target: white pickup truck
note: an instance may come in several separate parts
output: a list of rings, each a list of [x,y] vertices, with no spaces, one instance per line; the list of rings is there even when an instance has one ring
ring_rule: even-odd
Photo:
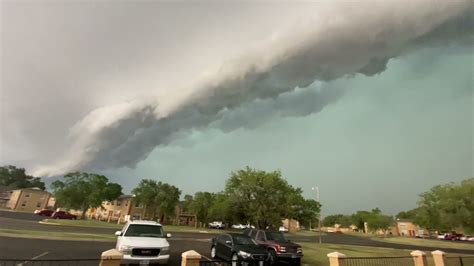
[[[213,222],[208,224],[208,227],[211,229],[224,229],[225,227],[225,225],[220,221],[215,221]]]

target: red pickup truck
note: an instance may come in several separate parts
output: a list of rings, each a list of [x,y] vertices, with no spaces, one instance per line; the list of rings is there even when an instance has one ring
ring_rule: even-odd
[[[76,220],[77,218],[77,216],[63,211],[57,211],[53,213],[52,212],[51,218],[58,219],[65,219]]]
[[[281,261],[285,261],[290,263],[292,265],[301,265],[301,259],[303,256],[303,254],[301,246],[295,243],[286,240],[282,232],[267,230],[252,229],[248,228],[244,232],[245,235],[249,236],[261,246],[265,247],[266,250],[269,251],[270,257],[270,261],[272,264],[276,264]]]

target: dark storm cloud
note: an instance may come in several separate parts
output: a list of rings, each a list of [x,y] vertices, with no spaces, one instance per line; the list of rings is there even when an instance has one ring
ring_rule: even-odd
[[[472,25],[471,7],[468,0],[437,6],[422,3],[410,7],[393,9],[393,5],[377,6],[376,12],[362,16],[358,13],[327,24],[310,23],[299,32],[289,34],[279,38],[263,48],[250,53],[241,59],[228,63],[213,76],[200,83],[187,94],[180,95],[173,99],[160,99],[140,100],[101,108],[89,114],[72,129],[71,138],[74,144],[69,155],[56,164],[38,169],[37,174],[59,174],[76,169],[99,169],[133,167],[148,156],[155,147],[168,144],[184,132],[193,129],[203,129],[211,126],[227,131],[242,127],[254,127],[275,115],[284,116],[300,116],[320,111],[323,107],[338,99],[344,90],[340,88],[332,89],[323,87],[315,91],[310,88],[315,81],[327,82],[360,74],[371,76],[384,71],[389,60],[421,46],[450,42],[472,38],[472,29],[467,29],[466,25]],[[263,111],[254,113],[255,117],[249,118],[240,110],[247,105]],[[419,10],[410,10],[416,6]]]

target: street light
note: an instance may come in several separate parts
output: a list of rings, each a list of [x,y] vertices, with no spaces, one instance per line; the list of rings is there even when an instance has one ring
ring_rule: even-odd
[[[319,215],[318,219],[318,223],[319,237],[319,241],[320,245],[322,243],[321,226],[321,209]],[[312,187],[312,190],[316,192],[316,199],[319,204],[320,202],[320,195],[319,188],[317,185],[316,187]]]

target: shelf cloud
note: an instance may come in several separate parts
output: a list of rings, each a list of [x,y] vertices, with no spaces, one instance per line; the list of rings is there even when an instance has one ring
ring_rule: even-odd
[[[96,109],[85,116],[70,129],[69,138],[71,145],[69,151],[52,164],[36,167],[34,175],[60,175],[69,171],[89,169],[132,168],[147,157],[155,148],[168,145],[191,130],[214,128],[227,132],[242,128],[254,128],[275,116],[302,116],[321,111],[324,107],[338,100],[348,89],[343,81],[357,75],[373,76],[385,71],[389,60],[412,52],[421,47],[451,45],[452,43],[470,45],[473,40],[472,1],[412,1],[401,4],[395,0],[382,3],[364,3],[352,6],[348,4],[328,4],[313,17],[302,19],[288,30],[280,32],[267,41],[233,60],[223,63],[219,69],[202,77],[191,86],[162,97],[137,99]],[[254,109],[251,116],[243,110]]]

